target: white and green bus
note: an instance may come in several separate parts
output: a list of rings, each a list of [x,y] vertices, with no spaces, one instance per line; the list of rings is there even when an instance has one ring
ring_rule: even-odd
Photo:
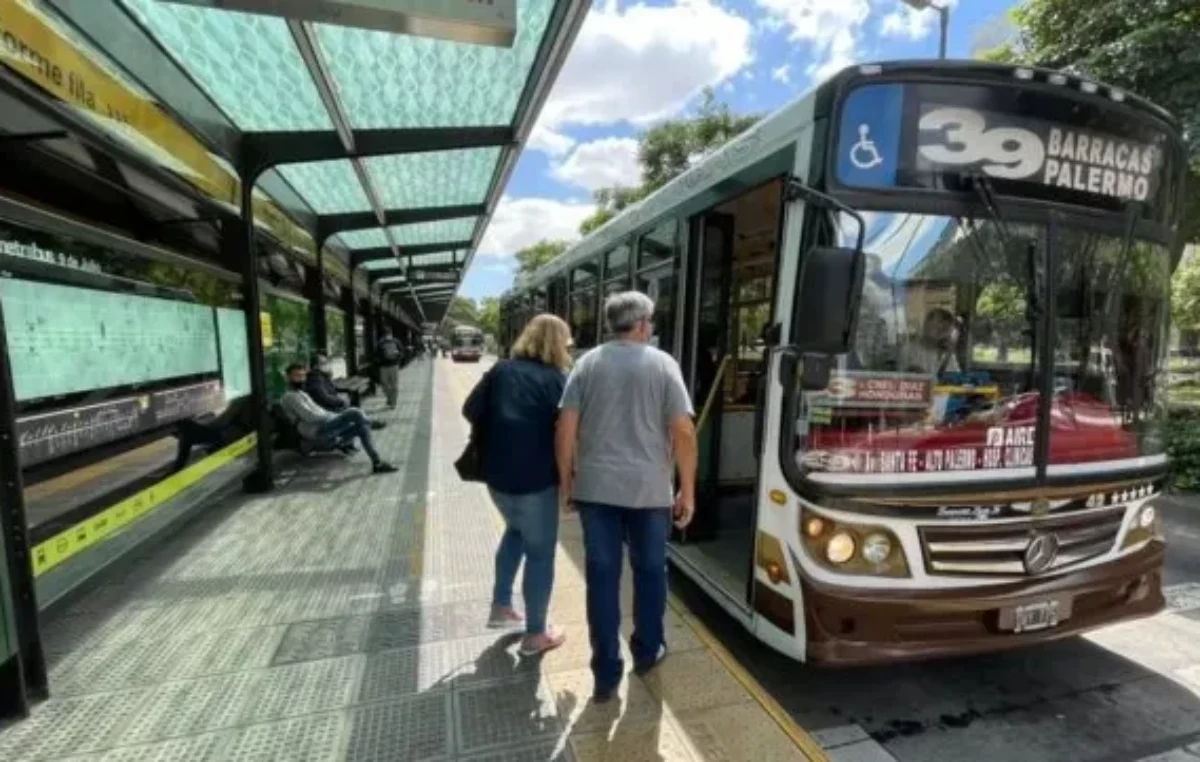
[[[881,662],[1003,649],[1067,636],[1160,610],[1164,546],[1153,503],[1166,473],[1163,430],[1170,276],[1182,248],[1178,233],[1185,155],[1179,130],[1169,114],[1130,93],[1062,73],[968,62],[906,62],[854,66],[769,117],[518,284],[503,306],[503,345],[538,311],[563,316],[582,350],[601,342],[604,295],[634,287],[656,299],[656,345],[677,357],[695,400],[702,450],[696,522],[671,542],[672,563],[760,639],[796,659],[827,663]]]

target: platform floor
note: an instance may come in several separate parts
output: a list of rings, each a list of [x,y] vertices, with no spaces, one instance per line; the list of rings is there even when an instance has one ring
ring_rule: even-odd
[[[499,519],[482,487],[460,483],[451,466],[467,435],[458,410],[478,372],[440,359],[419,361],[403,371],[399,409],[379,412],[377,397],[366,408],[390,424],[377,434],[381,451],[402,469],[398,475],[370,476],[366,457],[313,459],[288,468],[274,493],[215,505],[199,519],[105,575],[90,590],[42,622],[51,667],[52,699],[36,708],[31,718],[0,730],[0,760],[366,760],[614,761],[707,760],[770,762],[822,757],[768,712],[771,707],[684,610],[669,612],[670,658],[645,680],[629,675],[619,703],[592,705],[579,526],[573,519],[564,522],[551,617],[570,634],[566,646],[538,660],[516,655],[517,637],[497,635],[485,629]]]

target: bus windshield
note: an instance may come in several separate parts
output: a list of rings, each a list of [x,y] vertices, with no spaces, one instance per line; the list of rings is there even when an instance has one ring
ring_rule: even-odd
[[[867,271],[853,352],[841,356],[827,390],[801,395],[797,459],[802,473],[817,481],[837,481],[842,474],[990,471],[997,477],[1033,474],[1038,426],[1049,425],[1048,464],[1052,472],[1099,472],[1119,461],[1162,454],[1163,397],[1157,385],[1166,358],[1170,258],[1166,247],[1071,227],[1060,228],[1054,257],[1046,257],[1048,238],[1046,226],[895,212],[867,212]],[[1042,373],[1053,373],[1050,420],[1039,424],[1038,412]],[[853,224],[842,224],[839,233],[843,245],[852,245]],[[1049,356],[1037,343],[1051,343],[1052,369],[1037,358]],[[1039,330],[1045,311],[1052,311],[1049,331]],[[1055,261],[1053,273],[1036,271]]]

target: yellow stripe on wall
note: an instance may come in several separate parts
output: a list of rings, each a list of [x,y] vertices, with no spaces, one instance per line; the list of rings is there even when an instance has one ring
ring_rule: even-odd
[[[159,106],[92,59],[92,52],[79,46],[62,31],[58,21],[38,10],[26,0],[0,0],[0,60],[40,89],[96,119],[110,133],[118,135],[148,157],[187,180],[211,198],[234,205],[239,204],[239,178],[214,159],[208,150],[194,135],[163,111]],[[310,262],[315,262],[313,237],[267,198],[253,198],[255,216],[288,247],[297,249]],[[346,281],[349,276],[341,262],[330,256],[325,267]]]
[[[107,537],[151,512],[218,469],[254,449],[257,435],[251,434],[207,457],[37,545],[34,549],[34,575],[39,576],[87,548],[102,541]]]

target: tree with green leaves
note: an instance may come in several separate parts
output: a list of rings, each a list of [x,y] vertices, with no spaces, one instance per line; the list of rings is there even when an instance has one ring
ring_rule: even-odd
[[[1180,120],[1190,151],[1189,191],[1183,217],[1186,240],[1200,240],[1200,75],[1200,5],[1194,0],[1027,0],[1010,13],[1016,32],[1015,38],[983,56],[991,60],[1065,70],[1136,93],[1167,109]]]
[[[463,323],[471,325],[478,325],[479,315],[478,307],[473,299],[466,297],[454,297],[447,310],[447,318],[455,323]]]
[[[518,265],[518,274],[531,273],[563,253],[569,246],[568,242],[560,240],[543,240],[519,250],[515,255]]]
[[[696,163],[760,121],[761,115],[735,115],[728,104],[718,100],[712,88],[705,88],[701,104],[694,115],[662,122],[639,136],[638,157],[642,172],[642,181],[637,187],[600,188],[595,194],[596,212],[581,223],[580,232],[585,235],[600,227],[629,206],[641,200],[680,175]]]
[[[486,334],[498,337],[500,324],[500,299],[496,297],[484,297],[479,302],[477,313],[477,326]]]

